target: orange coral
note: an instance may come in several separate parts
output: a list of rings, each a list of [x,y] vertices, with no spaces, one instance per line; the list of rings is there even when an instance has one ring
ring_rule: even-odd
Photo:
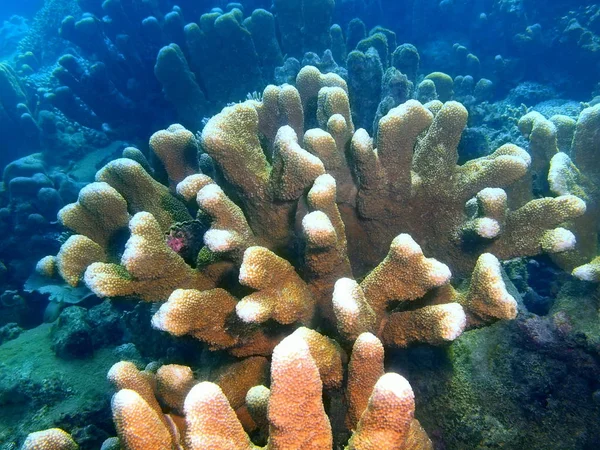
[[[129,389],[121,389],[112,397],[112,404],[113,418],[121,444],[127,450],[169,450],[174,448],[172,436],[164,421],[161,417],[162,413],[155,411],[136,391]]]

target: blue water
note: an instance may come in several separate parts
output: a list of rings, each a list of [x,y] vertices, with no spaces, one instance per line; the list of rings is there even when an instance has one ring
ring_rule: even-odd
[[[4,2],[0,8],[0,20],[4,21],[8,19],[13,15],[21,15],[27,17],[32,17],[35,13],[43,4],[45,0],[26,0],[22,1],[8,1]]]

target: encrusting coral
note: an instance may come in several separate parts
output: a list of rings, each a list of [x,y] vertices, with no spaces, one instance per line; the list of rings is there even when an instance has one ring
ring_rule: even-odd
[[[374,139],[363,129],[354,130],[346,83],[335,74],[322,75],[315,67],[305,67],[298,75],[297,86],[266,87],[263,98],[229,106],[208,121],[198,142],[179,125],[154,136],[154,148],[169,174],[171,190],[154,180],[141,163],[123,157],[99,170],[96,180],[110,196],[97,202],[102,208],[119,198],[126,201],[130,234],[122,253],[110,245],[111,233],[98,235],[84,227],[72,229],[104,250],[105,260],[89,261],[82,280],[99,297],[135,296],[148,301],[164,301],[152,319],[152,326],[177,336],[188,334],[238,358],[263,358],[249,363],[249,380],[264,378],[264,357],[272,355],[268,413],[251,420],[249,413],[264,411],[265,390],[253,390],[248,405],[241,401],[253,385],[245,380],[246,392],[232,392],[204,381],[191,389],[190,372],[184,368],[165,368],[156,376],[149,371],[133,377],[111,375],[119,392],[113,398],[115,421],[124,448],[170,448],[180,441],[187,448],[206,448],[206,440],[223,443],[210,448],[255,448],[241,426],[269,425],[269,448],[332,448],[335,437],[322,404],[322,391],[341,388],[347,351],[351,351],[347,392],[349,449],[383,448],[381,442],[394,442],[394,448],[432,448],[423,430],[413,418],[414,399],[408,382],[396,374],[383,375],[383,347],[405,347],[414,343],[440,345],[455,339],[466,329],[516,317],[517,304],[504,285],[499,259],[571,251],[577,242],[567,223],[586,213],[586,202],[569,192],[553,197],[530,199],[530,156],[516,145],[504,145],[490,155],[457,166],[457,146],[468,117],[465,107],[456,102],[407,102],[389,111],[380,121]],[[195,219],[204,244],[194,261],[185,260],[167,241],[168,230]],[[213,179],[184,166],[183,150],[197,146],[212,158],[218,173]],[[71,283],[78,279],[83,259],[63,246],[61,271]],[[457,288],[450,284],[452,273],[471,280]],[[156,442],[135,441],[147,437],[156,428]],[[299,411],[290,410],[290,401],[298,402]],[[197,218],[192,217],[194,198],[198,207]],[[187,427],[179,431],[183,411]],[[161,406],[174,414],[164,415]]]

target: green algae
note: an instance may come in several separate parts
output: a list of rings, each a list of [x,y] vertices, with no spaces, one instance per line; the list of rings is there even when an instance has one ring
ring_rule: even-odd
[[[24,332],[19,337],[0,346],[0,443],[5,443],[3,449],[25,437],[28,433],[57,426],[69,431],[89,425],[94,425],[104,429],[112,427],[110,420],[110,403],[111,389],[106,377],[107,370],[121,358],[111,349],[98,349],[91,358],[67,360],[57,358],[51,349],[52,343],[49,335],[52,324],[45,324]]]
[[[523,329],[528,320],[545,320],[526,314],[515,322],[498,323],[486,328],[466,332],[445,349],[418,349],[406,352],[398,358],[392,369],[404,372],[414,388],[417,403],[416,416],[430,435],[447,450],[482,449],[529,449],[534,450],[595,448],[600,431],[597,419],[600,413],[600,406],[595,400],[593,376],[578,365],[578,361],[565,361],[564,356],[553,349],[535,348],[524,342]]]

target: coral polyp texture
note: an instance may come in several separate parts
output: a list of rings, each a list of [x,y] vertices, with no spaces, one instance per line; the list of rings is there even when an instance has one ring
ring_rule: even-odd
[[[23,450],[77,450],[79,447],[67,432],[61,429],[54,428],[29,434],[21,448]]]
[[[507,143],[488,156],[457,165],[457,145],[467,120],[467,110],[457,102],[421,104],[413,99],[389,111],[379,122],[377,135],[372,139],[364,129],[355,130],[345,82],[335,74],[322,75],[315,67],[304,67],[297,76],[298,90],[290,85],[266,87],[262,100],[250,100],[230,106],[209,120],[199,140],[178,124],[152,135],[151,146],[166,167],[171,183],[180,182],[170,190],[153,179],[140,163],[124,158],[112,162],[98,172],[95,183],[59,215],[64,224],[83,235],[70,238],[63,246],[57,259],[60,274],[74,286],[80,278],[100,297],[135,296],[151,301],[165,301],[152,320],[155,327],[176,335],[191,334],[216,349],[228,349],[237,356],[268,355],[276,344],[296,326],[328,326],[349,345],[364,331],[380,336],[386,346],[404,347],[416,342],[439,344],[456,339],[465,329],[516,317],[516,303],[505,287],[498,260],[549,252],[555,254],[571,251],[577,243],[567,224],[586,213],[586,202],[571,193],[532,199],[527,193],[531,156],[521,148]],[[196,228],[204,245],[190,262],[176,252],[182,247],[165,236],[171,229],[193,219],[204,225]],[[116,208],[120,217],[130,214],[129,235],[124,251],[107,244],[124,219],[118,219],[102,233],[94,231],[91,218]],[[190,164],[189,151],[199,147],[210,156],[219,173],[215,181]],[[220,281],[234,275],[240,287],[223,290]],[[472,281],[455,289],[451,284],[452,274]],[[198,209],[197,217],[188,209],[195,198]],[[319,124],[320,128],[305,129],[305,123]]]
[[[36,0],[44,5],[32,19],[14,16],[0,25],[0,162],[5,163],[0,198],[0,450],[96,448],[130,450],[262,449],[427,450],[435,448],[600,448],[600,371],[598,317],[600,262],[600,5],[570,0],[539,2],[524,0],[455,1],[251,0],[242,1],[154,0]],[[4,0],[0,12],[32,7],[33,1]]]
[[[505,144],[490,155],[459,165],[457,147],[468,115],[461,103],[433,101],[424,105],[412,99],[388,111],[378,122],[376,137],[354,126],[347,85],[340,77],[309,66],[299,72],[295,85],[267,86],[261,99],[231,105],[209,120],[198,139],[178,124],[154,134],[150,145],[165,167],[170,188],[158,182],[148,172],[135,149],[126,149],[125,157],[109,163],[96,174],[96,189],[82,194],[76,204],[65,207],[59,218],[76,233],[64,243],[56,259],[45,258],[39,269],[52,274],[52,264],[70,284],[85,283],[98,297],[133,297],[160,303],[152,319],[153,328],[178,336],[189,335],[207,344],[210,350],[224,350],[241,360],[215,380],[194,385],[191,372],[182,366],[140,373],[123,363],[109,374],[118,391],[113,400],[113,415],[124,448],[256,448],[247,433],[259,428],[268,438],[268,449],[310,448],[327,449],[347,443],[348,449],[403,448],[432,448],[427,435],[414,416],[414,397],[408,382],[397,374],[383,374],[383,348],[418,344],[443,345],[455,340],[466,330],[517,317],[517,303],[505,285],[499,260],[548,253],[555,255],[573,250],[578,240],[568,227],[586,213],[586,202],[570,192],[532,199],[531,155],[515,145]],[[346,431],[336,436],[322,402],[322,393],[342,388],[347,353],[351,351],[346,398]],[[113,209],[129,219],[128,232],[120,218],[102,232],[93,230],[93,219]],[[214,177],[200,172],[189,152],[197,150],[212,160]],[[254,388],[264,383],[270,355],[270,388]]]
[[[553,116],[548,119],[538,112],[528,113],[519,120],[519,128],[529,140],[535,168],[534,176],[547,181],[547,188],[553,195],[564,196],[573,195],[585,201],[586,207],[585,213],[568,221],[569,231],[559,229],[546,236],[544,245],[550,248],[564,248],[564,250],[554,254],[553,259],[563,268],[572,272],[575,277],[588,281],[600,281],[598,265],[598,239],[600,227],[600,168],[598,164],[598,148],[597,136],[600,123],[600,106],[596,105],[582,110],[576,121],[560,115]],[[572,245],[565,246],[569,239],[573,241]]]
[[[343,443],[335,437],[322,399],[334,391],[324,370],[328,362],[310,340],[328,339],[313,330],[301,328],[275,346],[270,367],[270,388],[258,383],[268,380],[261,370],[242,368],[242,363],[231,365],[215,382],[195,380],[189,366],[162,366],[155,372],[147,369],[140,371],[132,363],[122,362],[115,364],[109,373],[109,379],[117,391],[112,400],[113,418],[122,448],[129,450],[182,448],[188,450],[213,449],[319,449],[328,450]],[[429,450],[433,448],[428,436],[414,417],[414,395],[408,380],[395,373],[383,373],[383,347],[376,337],[366,332],[359,337],[351,353],[347,392],[354,422],[349,422],[348,431],[352,434],[346,448],[350,450],[366,450],[382,448]],[[269,431],[266,448],[254,444],[248,435],[261,425]],[[233,408],[239,395],[247,408],[245,413]],[[229,380],[234,380],[244,388],[233,389]],[[341,355],[337,352],[333,359],[338,361],[341,375]],[[174,396],[179,399],[175,405],[170,401]]]

